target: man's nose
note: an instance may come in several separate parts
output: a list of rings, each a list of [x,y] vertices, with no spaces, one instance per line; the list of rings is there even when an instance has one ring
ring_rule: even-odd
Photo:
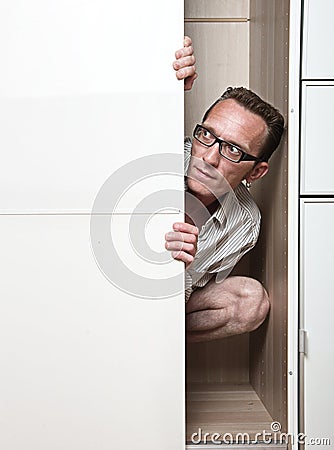
[[[218,166],[220,158],[219,149],[219,143],[217,142],[212,146],[207,148],[204,154],[203,159],[204,161],[213,166],[216,167]]]

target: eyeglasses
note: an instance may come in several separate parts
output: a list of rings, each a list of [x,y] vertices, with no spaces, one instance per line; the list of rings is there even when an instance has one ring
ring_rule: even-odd
[[[249,154],[245,152],[235,145],[219,138],[205,127],[197,123],[193,133],[193,137],[202,144],[207,147],[212,147],[217,141],[219,145],[219,151],[220,155],[232,162],[237,163],[244,161],[256,161],[260,162],[262,159]]]

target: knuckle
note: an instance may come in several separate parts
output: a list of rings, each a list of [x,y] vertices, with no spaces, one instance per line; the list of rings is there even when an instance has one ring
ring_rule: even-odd
[[[177,78],[180,80],[184,78],[184,70],[182,69],[183,70],[178,70],[176,73]]]
[[[190,244],[188,248],[189,254],[192,255],[194,254],[195,248],[193,244]]]
[[[195,66],[191,66],[189,70],[189,72],[191,75],[192,76],[195,74],[196,70]]]
[[[184,36],[184,45],[189,46],[187,45],[191,45],[192,42],[190,37],[188,36]]]
[[[189,263],[193,262],[194,259],[193,256],[188,254],[187,257],[187,262]]]
[[[186,258],[185,259],[185,255],[183,251],[179,251],[175,252],[176,254],[176,259],[180,260],[184,262],[185,262]]]
[[[184,76],[184,78],[187,78],[189,75],[189,67],[185,67],[183,70]]]
[[[192,233],[190,242],[193,244],[195,244],[197,240],[197,237],[193,234]]]

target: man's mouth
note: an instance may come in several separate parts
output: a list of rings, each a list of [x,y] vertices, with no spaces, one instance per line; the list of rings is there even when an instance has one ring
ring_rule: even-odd
[[[204,168],[196,166],[194,166],[195,173],[194,175],[202,179],[214,179],[213,175],[208,171]]]

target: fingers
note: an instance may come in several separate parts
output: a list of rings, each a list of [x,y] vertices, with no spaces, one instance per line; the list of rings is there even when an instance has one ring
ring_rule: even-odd
[[[167,250],[171,251],[172,257],[177,260],[183,261],[186,265],[186,267],[194,260],[197,250],[198,228],[193,225],[186,223],[180,222],[176,222],[173,226],[174,231],[166,233],[165,238],[166,239],[165,246]]]
[[[194,53],[192,45],[192,41],[190,37],[186,36],[184,38],[183,44],[183,48],[180,49],[175,52],[175,57],[178,59],[182,57],[191,55]]]
[[[184,40],[183,43],[184,47],[188,47],[192,45],[192,41],[190,37],[188,36],[184,36]]]
[[[191,90],[194,82],[198,76],[197,73],[193,73],[195,74],[185,79],[184,86],[184,90]]]
[[[190,47],[184,47],[176,51],[175,54],[176,59],[178,60],[181,58],[182,58],[193,55],[194,53],[194,51],[192,45],[188,46]]]
[[[195,226],[189,223],[183,222],[177,222],[173,224],[173,228],[175,231],[179,231],[185,233],[194,234],[192,235],[198,236],[199,232],[198,228]]]
[[[187,233],[175,232],[170,232],[165,235],[165,238],[168,243],[169,242],[178,241],[182,243],[184,242],[187,243],[194,244],[197,242],[197,238],[196,235]]]
[[[173,251],[171,254],[174,259],[177,260],[184,262],[186,266],[186,268],[193,262],[194,258],[193,256],[183,251],[177,252]]]
[[[197,76],[195,64],[196,63],[196,59],[194,55],[194,52],[191,39],[187,36],[185,36],[184,41],[184,48],[180,49],[175,52],[176,61],[173,62],[173,67],[176,72],[176,76],[178,80],[185,80],[184,90],[190,90]]]
[[[192,77],[196,72],[196,68],[195,64],[196,60],[194,55],[188,55],[190,56],[186,56],[182,57],[176,61],[173,62],[173,67],[176,72],[176,77],[180,80],[185,79],[188,77]]]
[[[176,71],[176,76],[178,80],[185,80],[189,77],[195,76],[195,74],[197,78],[196,70],[195,66],[190,66],[192,67],[187,67]]]
[[[180,69],[191,66],[194,67],[196,60],[194,55],[190,55],[181,58],[176,61],[173,62],[173,68],[177,71]]]
[[[166,249],[170,251],[174,251],[178,252],[181,251],[185,251],[193,255],[193,257],[196,251],[196,247],[194,243],[187,243],[180,241],[166,241],[165,246]]]

